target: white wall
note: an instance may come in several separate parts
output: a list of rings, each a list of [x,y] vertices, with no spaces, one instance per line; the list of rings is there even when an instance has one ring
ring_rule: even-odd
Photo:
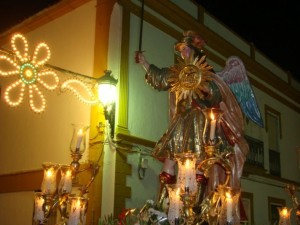
[[[159,191],[159,179],[158,175],[161,171],[162,167],[162,163],[150,156],[145,154],[141,154],[137,152],[128,155],[127,162],[132,165],[132,175],[127,177],[126,183],[131,189],[132,196],[131,199],[126,199],[126,208],[141,208],[145,204],[147,200],[151,200],[156,201],[158,197]],[[148,160],[148,167],[145,171],[145,175],[143,179],[139,179],[139,174],[138,168],[140,157],[144,158],[144,159]],[[138,149],[134,149],[138,151]]]
[[[135,63],[134,58],[135,51],[138,49],[139,37],[138,33],[140,21],[137,17],[131,16],[130,37],[129,74],[129,94],[128,125],[129,130],[132,135],[155,141],[160,137],[167,128],[169,120],[168,113],[168,92],[160,92],[155,90],[145,82],[145,71],[140,65]],[[154,64],[159,67],[168,67],[174,63],[173,46],[175,40],[156,28],[144,22],[143,41],[143,46],[144,54],[149,62]]]
[[[258,182],[253,181],[253,177],[248,179],[242,179],[241,181],[242,187],[242,191],[252,193],[253,195],[253,213],[254,219],[253,224],[258,225],[262,225],[269,224],[269,212],[268,197],[284,200],[286,202],[286,206],[290,208],[292,208],[292,204],[288,194],[283,187],[282,184],[278,185],[275,181],[273,185],[268,185],[268,183],[263,183],[262,181]],[[296,220],[295,217],[294,212],[292,212],[291,219],[291,224],[296,224]]]
[[[145,81],[145,71],[140,65],[135,63],[134,58],[135,51],[138,49],[139,38],[138,34],[140,19],[132,15],[131,20],[129,67],[129,97],[128,120],[128,128],[131,135],[154,141],[157,141],[166,130],[169,122],[168,109],[168,92],[159,92],[148,85]],[[135,208],[142,207],[147,200],[156,200],[159,189],[159,180],[158,175],[162,167],[162,163],[148,155],[141,155],[148,159],[149,165],[144,179],[140,180],[137,173],[140,154],[134,153],[128,157],[128,161],[132,166],[132,175],[127,177],[127,186],[131,187],[132,198],[126,201],[126,207]],[[160,67],[166,67],[172,64],[174,59],[173,54],[173,45],[176,41],[172,38],[167,36],[162,32],[156,28],[145,22],[143,32],[143,49],[148,61]]]

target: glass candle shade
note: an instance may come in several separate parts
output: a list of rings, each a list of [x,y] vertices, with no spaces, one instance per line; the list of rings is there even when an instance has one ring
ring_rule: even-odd
[[[86,146],[86,131],[88,130],[89,126],[84,125],[80,124],[73,124],[73,133],[70,145],[70,149],[72,154],[78,154],[82,155],[84,153]]]
[[[278,209],[277,207],[279,214],[280,218],[279,219],[279,224],[277,225],[291,225],[290,219],[291,213],[292,208],[291,210],[291,208],[283,207],[279,207]]]
[[[70,200],[71,207],[70,209],[68,223],[66,224],[71,225],[85,225],[86,220],[87,202],[88,202],[86,198],[80,197],[71,197]]]
[[[36,224],[43,224],[45,218],[44,214],[43,207],[45,201],[41,192],[37,192],[39,193],[35,193],[34,211],[34,215],[33,219]]]
[[[185,190],[188,194],[193,195],[197,193],[198,187],[196,177],[196,171],[195,167],[196,159],[193,157],[187,157],[189,158],[184,158],[178,159],[178,169],[177,182],[180,186],[182,190]]]
[[[175,184],[170,184],[172,185],[167,185],[167,187],[169,198],[169,199],[168,220],[171,225],[177,225],[179,222],[180,217],[181,219],[182,203],[180,197],[180,191],[181,193],[180,186],[181,185]]]
[[[219,138],[220,130],[219,124],[219,120],[221,117],[223,113],[222,110],[221,110],[217,108],[206,108],[208,109],[204,109],[203,111],[205,118],[205,124],[203,134],[203,141],[205,145],[216,145]]]
[[[172,176],[176,175],[175,174],[175,169],[176,161],[168,158],[166,158],[164,162],[163,168],[162,171],[167,173],[171,175]]]
[[[57,189],[57,181],[56,183],[57,172],[59,168],[59,165],[48,162],[42,164],[44,171],[44,175],[41,187],[41,190],[44,195],[54,195]]]
[[[238,190],[234,191],[229,187],[219,186],[218,189],[221,199],[221,209],[219,219],[219,225],[228,225],[226,224],[235,225],[240,225],[239,206],[240,191]]]
[[[64,165],[60,167],[61,175],[61,179],[60,181],[58,190],[60,194],[69,193],[71,193],[72,189],[72,167],[68,165]]]
[[[89,126],[87,126],[80,124],[73,124],[73,132],[72,139],[70,145],[71,155],[73,160],[71,164],[74,170],[75,175],[80,166],[79,160],[81,159],[83,153],[84,153],[86,146],[86,131],[88,130]]]

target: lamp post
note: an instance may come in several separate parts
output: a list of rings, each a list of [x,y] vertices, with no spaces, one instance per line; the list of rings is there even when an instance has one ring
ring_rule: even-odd
[[[104,70],[105,74],[101,77],[97,79],[98,85],[98,97],[104,108],[104,110],[105,120],[108,121],[111,129],[110,131],[110,135],[113,139],[114,135],[115,116],[115,112],[116,92],[116,87],[118,80],[113,77],[110,70]]]

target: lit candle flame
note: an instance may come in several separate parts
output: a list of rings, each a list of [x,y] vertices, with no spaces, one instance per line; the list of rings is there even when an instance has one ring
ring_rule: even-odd
[[[190,160],[188,158],[185,163],[185,165],[186,169],[190,168]]]
[[[212,111],[210,115],[211,119],[211,120],[215,120],[215,117]]]
[[[69,170],[66,172],[66,176],[69,177],[70,177],[72,173],[71,170]]]
[[[211,125],[210,130],[210,140],[214,140],[215,136],[216,123],[216,119],[212,111],[211,110],[210,118],[211,116],[210,127]]]
[[[229,192],[226,192],[225,196],[226,194],[226,199],[232,199],[232,197],[230,193]]]
[[[176,195],[177,196],[181,195],[180,194],[180,188],[177,188]]]
[[[78,199],[76,205],[76,207],[80,207],[81,202],[80,199]]]
[[[52,177],[53,173],[51,169],[47,170],[46,174],[47,176],[48,177]]]
[[[283,208],[282,211],[283,216],[286,216],[287,214],[288,213],[286,208]]]

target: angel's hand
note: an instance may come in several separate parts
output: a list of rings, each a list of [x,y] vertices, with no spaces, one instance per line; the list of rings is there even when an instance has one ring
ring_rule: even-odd
[[[142,65],[145,70],[148,71],[150,65],[146,59],[142,51],[136,51],[135,54],[135,62]]]
[[[140,64],[144,64],[146,60],[144,55],[143,52],[139,51],[136,51],[135,54],[135,62]]]

